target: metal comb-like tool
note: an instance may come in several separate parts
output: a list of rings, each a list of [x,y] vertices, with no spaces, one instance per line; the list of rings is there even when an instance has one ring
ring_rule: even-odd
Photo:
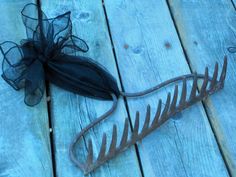
[[[81,169],[87,174],[132,145],[165,123],[170,117],[223,88],[226,74],[227,60],[225,57],[222,71],[218,81],[218,65],[216,62],[214,73],[212,77],[208,77],[208,69],[205,70],[205,74],[188,74],[173,78],[146,90],[134,93],[120,92],[116,79],[101,65],[90,58],[76,53],[81,52],[86,53],[89,49],[85,41],[74,35],[72,29],[71,12],[69,11],[53,18],[47,18],[46,14],[42,11],[40,0],[36,0],[36,4],[30,3],[25,5],[21,13],[22,18],[27,34],[27,38],[21,41],[19,45],[14,42],[6,41],[0,44],[0,51],[3,57],[2,68],[2,76],[5,81],[16,90],[25,89],[25,104],[29,106],[35,106],[42,100],[45,90],[45,80],[66,90],[86,97],[91,97],[95,99],[108,100],[113,100],[113,105],[109,110],[93,121],[80,132],[71,143],[69,152],[71,160]],[[113,126],[113,130],[111,142],[109,148],[107,146],[107,133],[103,135],[100,151],[97,157],[94,156],[92,140],[88,141],[88,152],[87,159],[84,163],[79,161],[75,152],[76,146],[87,131],[105,119],[115,111],[117,106],[118,98],[123,97],[127,98],[144,96],[170,84],[176,83],[181,80],[183,84],[180,90],[177,84],[172,98],[169,92],[165,105],[162,107],[162,100],[159,100],[157,111],[153,120],[150,119],[151,109],[148,105],[146,115],[141,131],[139,131],[140,122],[139,119],[139,113],[137,111],[133,130],[129,131],[128,117],[126,118],[122,135],[121,140],[118,145],[118,134],[116,125]],[[187,89],[187,80],[193,79],[192,88],[188,93]],[[203,80],[200,90],[197,90],[198,80]]]
[[[214,72],[212,77],[208,77],[208,68],[206,67],[204,75],[195,73],[193,74],[181,76],[177,79],[175,78],[160,84],[160,87],[170,84],[177,80],[182,80],[182,90],[180,94],[179,92],[178,85],[175,86],[173,97],[168,93],[166,102],[164,108],[162,108],[162,101],[160,98],[158,105],[156,113],[151,123],[150,118],[151,109],[149,105],[147,107],[145,119],[144,123],[140,132],[139,130],[140,122],[139,112],[137,110],[134,126],[130,136],[128,136],[129,132],[129,122],[127,117],[125,121],[123,132],[120,143],[118,145],[117,138],[118,140],[117,131],[117,126],[113,125],[112,139],[108,150],[107,147],[107,137],[106,133],[103,134],[101,146],[99,153],[97,158],[94,157],[93,146],[91,139],[88,142],[88,153],[86,162],[83,163],[78,161],[75,155],[74,151],[75,145],[80,138],[85,134],[86,130],[81,132],[77,137],[75,142],[71,144],[70,151],[70,156],[73,162],[83,171],[85,175],[89,173],[132,145],[143,138],[166,122],[169,118],[173,116],[177,113],[202,100],[208,96],[223,88],[226,74],[227,66],[227,59],[225,56],[222,72],[218,81],[218,63],[215,64]],[[187,79],[193,78],[192,87],[188,97],[187,88]],[[199,90],[197,88],[199,78],[203,80],[202,84]]]

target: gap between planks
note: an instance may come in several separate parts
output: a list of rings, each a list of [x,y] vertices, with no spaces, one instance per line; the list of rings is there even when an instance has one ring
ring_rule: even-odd
[[[223,152],[222,148],[218,139],[216,131],[214,127],[210,118],[209,113],[206,108],[206,104],[204,100],[200,102],[201,103],[205,112],[207,118],[211,129],[213,133],[215,139],[219,150],[226,167],[227,171],[230,177],[231,176],[232,176],[229,165]],[[184,55],[189,68],[191,73],[193,73],[193,69],[191,65],[191,61],[189,59],[188,55],[184,46],[183,43],[182,39],[180,35],[179,30],[177,26],[176,22],[174,18],[174,15],[171,9],[169,2],[169,0],[166,0],[167,5],[173,22],[174,26],[176,30],[177,35],[181,45],[181,47],[183,50]],[[236,9],[235,5],[232,0],[230,0],[231,2],[236,11]],[[197,89],[199,93],[199,88],[197,88]]]
[[[56,148],[57,145],[56,142],[55,138],[56,140],[55,135],[56,133],[54,132],[56,131],[55,128],[54,122],[55,123],[53,119],[55,118],[53,111],[52,103],[54,100],[50,103],[51,107],[51,114],[50,119],[52,123],[51,126],[53,126],[54,130],[52,136],[53,134],[53,138],[52,140],[54,143],[53,142],[54,146],[53,152],[54,150],[55,158],[56,159],[54,163],[55,165],[56,163],[56,170],[59,170],[57,169],[59,161],[58,163],[57,159],[57,154],[56,155],[55,153],[57,153],[57,149],[56,150],[57,146]],[[50,90],[48,92],[50,91],[50,96],[53,96],[51,84],[50,85]],[[136,165],[139,169],[139,174],[140,172],[140,167],[138,163],[138,162],[137,160],[137,165]],[[101,9],[102,15],[105,17],[103,10],[104,9]],[[57,173],[56,171],[57,175],[61,175],[60,172],[57,171]],[[137,159],[137,157],[136,152],[134,151],[133,152],[135,155]],[[111,52],[113,56],[113,52],[111,50]],[[104,25],[106,28],[106,24]],[[115,64],[114,67],[115,68],[116,68]],[[110,40],[109,38],[108,41]],[[86,146],[84,147],[87,148]],[[106,21],[104,22],[106,23]],[[80,128],[82,128],[81,126]],[[86,143],[84,144],[86,145]],[[100,5],[100,2],[99,3]],[[127,114],[127,111],[126,112]]]
[[[49,134],[50,142],[51,154],[52,168],[53,176],[56,177],[57,177],[56,168],[56,160],[54,150],[55,150],[54,146],[53,131],[52,125],[51,112],[51,108],[50,101],[51,103],[50,89],[49,82],[48,81],[44,81],[47,83],[45,83],[46,87],[45,87],[47,106],[48,113],[49,129]]]
[[[110,20],[110,14],[113,14],[114,10],[117,10],[113,8],[116,7],[120,7],[121,10],[122,9],[121,6],[120,6],[121,2],[124,2],[121,0],[117,0],[118,4],[113,6],[113,1],[110,1],[111,10],[109,10],[109,6],[106,2],[105,4],[107,9],[108,15],[109,13],[108,17]],[[111,28],[113,39],[114,37],[115,46],[117,51],[118,58],[119,59],[119,49],[120,49],[124,41],[120,41],[118,43],[117,45],[119,45],[118,47],[116,46],[116,41],[115,34],[113,37],[113,30],[113,26],[118,27],[110,22],[113,22],[111,21],[113,20],[109,21]],[[204,122],[207,123],[208,128],[209,126],[209,130],[211,133],[212,139],[214,142],[214,148],[218,150],[217,151],[218,153],[219,149],[215,141],[216,141],[214,135],[212,135],[212,131],[208,124],[209,124],[208,120],[209,119],[205,117],[205,111],[206,110],[202,109],[202,112],[204,112]],[[221,165],[222,163],[223,168],[225,168],[225,164],[220,153],[216,155],[220,158]],[[183,60],[185,63],[188,70],[189,72],[189,66],[187,65],[185,56],[183,56]],[[126,7],[128,6],[128,1],[125,1],[127,2],[121,5],[123,5],[122,7]],[[115,29],[114,31],[116,32],[119,34],[124,34],[118,30],[118,32]],[[182,52],[183,48],[179,47],[181,46],[180,42],[177,47],[181,49]],[[140,5],[139,8],[142,8],[142,4],[144,4],[140,2],[139,5]],[[119,18],[119,16],[117,16],[117,13],[114,13],[114,18],[115,16]],[[137,12],[140,12],[141,16],[142,14],[139,10],[141,9],[136,9]],[[166,8],[166,13],[168,10],[168,14],[170,13],[168,8]],[[176,34],[176,30],[174,27],[173,30]],[[171,18],[169,18],[171,22],[172,24],[173,22]],[[126,11],[127,13],[129,9],[127,7]],[[124,84],[126,80],[124,78],[123,80]],[[140,25],[139,21],[138,20],[137,24]],[[132,26],[127,25],[131,28],[132,30]],[[178,36],[176,38],[179,42]],[[122,67],[119,68],[121,68],[120,70],[122,71]],[[225,171],[227,173],[228,173],[226,169]],[[153,2],[154,5],[154,1],[150,1]],[[134,45],[136,46],[136,42]],[[183,157],[179,157],[180,159]],[[143,166],[146,168],[144,164]],[[123,54],[125,53],[120,52]],[[119,43],[120,42],[122,43],[122,44]],[[118,59],[118,62],[120,61]],[[154,74],[156,73],[154,72],[153,72]],[[130,112],[131,114],[133,113],[131,112]],[[172,162],[169,163],[172,164]],[[147,2],[146,5],[148,4]],[[116,17],[115,19],[117,20]],[[147,56],[150,57],[149,55]],[[131,66],[133,65],[128,65]],[[126,84],[125,87],[126,89]],[[145,168],[144,171],[146,170]],[[138,0],[137,2],[139,2]],[[125,6],[126,4],[127,6]],[[146,15],[145,17],[147,17]],[[120,20],[119,22],[121,22]],[[164,24],[163,22],[162,24]],[[159,25],[161,25],[160,23]],[[146,58],[148,59],[150,58]],[[151,60],[150,62],[152,62]],[[122,74],[124,73],[120,73]],[[125,75],[121,75],[123,76]],[[206,172],[208,172],[207,170]],[[166,4],[166,1],[165,2]],[[135,10],[135,7],[134,8]],[[132,7],[131,9],[132,10]],[[129,103],[129,100],[128,101]],[[142,151],[141,152],[142,154]],[[150,169],[149,170],[150,172]]]
[[[122,79],[119,68],[117,60],[116,52],[114,46],[113,39],[112,37],[110,28],[108,19],[106,9],[104,2],[104,0],[102,0],[102,4],[104,12],[106,23],[109,35],[110,41],[112,46],[112,50],[115,61],[116,67],[118,73],[119,81],[120,79],[121,90],[122,92],[126,92],[125,91]],[[140,168],[141,176],[144,177],[144,173],[143,168],[141,161],[141,159],[138,148],[137,144],[135,142],[134,146],[138,161],[139,166]],[[127,99],[126,97],[123,97],[125,105],[125,109],[126,109],[129,121],[129,125],[131,129],[131,132],[133,132],[133,127],[131,119],[131,117],[128,106]]]

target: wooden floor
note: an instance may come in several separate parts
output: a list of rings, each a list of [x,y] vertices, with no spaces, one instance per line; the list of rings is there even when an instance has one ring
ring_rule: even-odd
[[[103,65],[116,77],[120,87],[126,91],[140,91],[155,85],[172,77],[196,71],[203,74],[205,66],[209,66],[211,74],[216,60],[222,67],[224,54],[228,56],[228,72],[224,89],[206,100],[193,106],[174,117],[158,130],[148,136],[142,141],[127,150],[89,175],[93,177],[181,177],[215,177],[236,176],[236,54],[229,53],[227,47],[236,46],[236,14],[235,10],[236,0],[103,0],[43,0],[43,8],[48,16],[58,15],[68,10],[72,11],[73,28],[74,34],[84,39],[91,48],[86,56],[93,58]],[[53,85],[49,85],[47,92],[51,99],[47,104],[46,97],[35,107],[28,107],[23,103],[24,91],[16,92],[0,78],[0,177],[77,177],[83,176],[82,172],[71,163],[68,154],[68,149],[74,135],[111,106],[111,102],[97,101],[67,92]],[[91,130],[85,139],[91,138],[95,145],[95,154],[99,149],[103,132],[112,132],[112,124],[118,124],[118,132],[122,131],[125,118],[130,115],[130,125],[133,125],[135,112],[139,109],[142,118],[149,103],[152,108],[156,108],[159,98],[165,98],[168,90],[173,90],[173,88],[168,88],[144,98],[119,100],[118,110],[107,120]],[[0,42],[10,40],[18,42],[25,37],[25,31],[21,19],[20,12],[22,7],[31,0],[2,0],[0,4],[1,19],[0,24]],[[85,145],[79,150],[86,154]]]

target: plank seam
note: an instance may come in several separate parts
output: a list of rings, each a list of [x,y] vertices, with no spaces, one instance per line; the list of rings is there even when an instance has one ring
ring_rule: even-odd
[[[181,39],[179,31],[177,25],[175,21],[174,16],[171,10],[170,3],[169,5],[169,0],[166,0],[166,2],[171,18],[175,29],[177,34],[178,39],[180,43],[183,53],[189,68],[191,73],[193,73],[193,69],[192,71],[190,60],[188,58],[187,52],[184,47],[182,39]]]
[[[107,14],[104,0],[102,0],[102,4],[104,12],[106,24],[107,26],[109,37],[112,47],[112,50],[115,61],[116,67],[118,74],[119,79],[121,87],[121,89],[124,93],[125,90],[123,84],[122,79],[119,68],[116,55],[116,51],[115,51],[113,39],[111,33],[109,22]],[[141,159],[138,148],[137,144],[134,145],[134,146],[138,162],[140,169],[139,167],[141,174],[141,176],[144,177],[144,173],[141,161]],[[133,127],[131,121],[130,114],[128,106],[127,99],[124,97],[123,96],[124,100],[125,106],[128,116],[129,122],[131,129],[131,131],[133,131]]]
[[[56,162],[54,150],[55,148],[54,149],[53,133],[52,123],[51,114],[51,105],[50,107],[51,100],[47,99],[47,108],[49,124],[49,128],[50,132],[49,131],[50,144],[51,154],[52,168],[53,176],[55,177],[57,176],[56,171]],[[51,98],[50,95],[50,90],[49,83],[48,81],[44,84],[46,84],[46,96],[47,98]]]
[[[230,0],[235,10],[236,10],[236,8],[235,4],[233,0]]]
[[[217,145],[222,158],[225,165],[227,171],[230,177],[232,176],[232,174],[229,165],[225,156],[223,150],[220,145],[220,143],[218,139],[217,134],[214,127],[212,122],[208,110],[207,112],[206,103],[203,101],[199,102],[202,104],[203,108],[204,111],[208,120],[209,125],[211,130],[212,131]],[[171,9],[170,5],[169,0],[166,0],[167,6],[169,10],[171,18],[173,22],[174,26],[176,30],[177,36],[181,45],[182,51],[183,49],[184,56],[185,58],[191,73],[193,73],[193,69],[191,62],[188,57],[187,52],[183,44],[183,42],[180,35],[177,25],[175,21],[174,16]],[[230,0],[233,4],[233,5],[235,9],[234,3]],[[199,88],[196,89],[199,91]]]

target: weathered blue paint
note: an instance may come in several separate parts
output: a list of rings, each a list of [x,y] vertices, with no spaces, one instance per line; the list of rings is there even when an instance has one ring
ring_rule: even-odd
[[[184,47],[187,53],[192,70],[200,70],[205,65],[212,66],[217,61],[222,65],[224,55],[228,55],[229,59],[228,61],[229,65],[226,80],[225,87],[221,92],[206,100],[205,104],[209,118],[224,155],[230,171],[233,176],[236,176],[236,137],[235,139],[236,129],[235,119],[236,111],[236,76],[236,54],[232,54],[227,51],[227,47],[236,46],[236,36],[235,38],[236,31],[235,10],[231,1],[223,0],[191,0],[187,1],[179,0],[170,0],[170,4],[177,24]]]
[[[41,177],[52,177],[53,175],[52,171],[51,150],[49,136],[49,129],[47,109],[45,96],[40,104],[34,107],[29,107],[24,104],[24,91],[17,92],[12,88],[0,77],[0,177],[30,177],[34,176]],[[0,44],[6,40],[11,40],[18,43],[26,36],[22,21],[20,12],[25,4],[30,2],[25,0],[19,1],[13,0],[15,1],[2,0],[0,4],[1,19],[0,22]],[[2,63],[2,56],[0,53],[0,63]],[[0,72],[3,72],[1,67]]]
[[[229,54],[229,68],[225,88],[219,93],[211,97],[204,102],[207,114],[200,103],[176,116],[162,127],[137,144],[143,171],[145,177],[168,176],[229,176],[208,121],[209,118],[232,175],[236,174],[235,165],[236,155],[234,135],[236,130],[233,119],[236,112],[235,101],[235,54]],[[126,91],[139,91],[178,75],[189,73],[190,71],[165,0],[135,0],[131,1],[123,0],[104,0],[119,68],[123,84]],[[0,118],[0,176],[21,177],[31,176],[46,177],[52,176],[51,155],[46,101],[45,97],[37,107],[29,108],[23,104],[23,92],[15,92],[4,81],[0,79],[0,97],[1,101]],[[212,66],[217,60],[221,65],[223,57],[227,52],[226,48],[235,44],[235,32],[230,23],[234,11],[231,1],[221,0],[208,1],[200,0],[169,0],[181,39],[189,59],[191,70],[202,72],[207,64],[212,72]],[[74,135],[111,106],[111,102],[98,101],[82,97],[65,91],[50,84],[51,104],[50,103],[53,131],[53,139],[56,173],[58,177],[68,177],[83,176],[81,171],[73,165],[69,158],[68,149]],[[43,7],[48,16],[60,14],[68,10],[72,11],[74,33],[87,41],[91,49],[87,55],[101,63],[118,79],[117,70],[101,0],[75,0],[71,1],[61,0],[43,1]],[[142,176],[135,149],[132,147],[94,172],[89,176],[106,177],[131,177]],[[0,10],[4,15],[0,22],[1,27],[0,39],[17,41],[21,39],[24,33],[19,12],[28,1],[3,0],[0,5]],[[115,114],[89,132],[85,139],[91,138],[95,145],[95,155],[99,150],[103,132],[112,132],[112,124],[118,124],[118,132],[122,132],[125,117],[127,117],[127,111],[121,98]],[[152,115],[154,115],[159,98],[165,99],[168,91],[173,92],[173,88],[167,88],[145,98],[128,99],[128,107],[133,123],[136,110],[141,110],[141,119],[145,113],[147,104],[152,105]],[[78,154],[82,159],[87,153],[84,144],[80,144]]]
[[[182,50],[174,25],[172,21],[166,1],[162,0],[149,0],[145,1],[135,0],[131,1],[119,0],[105,0],[105,6],[107,11],[109,22],[122,80],[124,87],[127,92],[134,91],[139,91],[150,87],[167,79],[183,74],[189,73],[190,71]],[[152,177],[157,176],[216,176],[220,177],[228,175],[225,165],[218,148],[205,112],[201,104],[197,104],[175,117],[154,133],[145,138],[138,146],[143,169],[144,171],[144,176]],[[146,98],[134,99],[128,99],[129,111],[134,122],[135,111],[139,109],[144,116],[147,104],[152,105],[154,115],[157,103],[159,98],[166,98],[167,90],[173,92],[173,88],[160,91],[158,94],[153,94]],[[198,71],[203,72],[205,67],[201,66]],[[186,33],[186,35],[195,35],[192,33]]]
[[[68,177],[83,176],[82,172],[69,160],[69,146],[76,133],[77,133],[84,127],[97,117],[109,109],[112,103],[108,101],[99,101],[82,97],[65,91],[55,86],[51,85],[51,109],[53,125],[54,150],[56,161],[56,172],[58,177]],[[88,43],[90,49],[88,54],[85,54],[103,65],[118,79],[117,71],[107,28],[101,0],[60,1],[57,1],[48,1],[43,2],[43,7],[48,16],[58,15],[68,10],[71,10],[74,32],[75,35],[80,37]],[[90,176],[105,177],[126,176],[124,177],[141,176],[141,175],[135,149],[132,148],[127,151],[90,174]],[[110,132],[110,136],[108,138],[108,145],[112,134],[112,127],[113,123],[117,123],[120,134],[121,134],[123,127],[124,121],[127,116],[127,114],[123,100],[119,100],[118,108],[114,114],[102,123],[97,126],[87,134],[89,135],[85,137],[87,143],[88,138],[91,138],[95,145],[94,149],[96,156],[99,151],[103,132]],[[87,153],[85,145],[81,143],[78,151],[79,157],[82,161]]]

